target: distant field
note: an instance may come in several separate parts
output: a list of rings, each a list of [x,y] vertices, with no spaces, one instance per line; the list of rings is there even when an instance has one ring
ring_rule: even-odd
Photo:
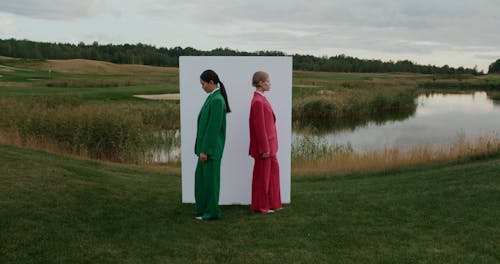
[[[0,69],[0,95],[19,96],[31,95],[60,94],[102,93],[102,90],[89,88],[114,88],[111,93],[116,94],[122,91],[125,96],[130,96],[130,92],[139,92],[143,89],[144,94],[157,93],[169,93],[178,92],[178,68],[158,67],[139,65],[122,65],[105,62],[78,59],[74,60],[50,60],[46,61],[26,60],[0,57],[0,64],[30,70],[30,71]],[[337,73],[294,71],[293,76],[293,88],[294,104],[300,104],[305,97],[323,96],[330,100],[336,100],[340,110],[345,101],[360,97],[368,100],[375,95],[384,96],[394,92],[413,95],[421,87],[428,86],[437,89],[451,83],[469,83],[477,85],[500,84],[500,75],[490,75],[478,77],[470,75],[430,75],[407,73]]]
[[[0,60],[0,65],[6,65],[30,70],[32,71],[12,70],[0,70],[0,96],[24,97],[29,96],[64,95],[78,96],[85,100],[141,100],[133,97],[134,94],[178,93],[178,68],[155,67],[140,65],[121,65],[104,62],[85,60],[64,60],[34,61],[14,59],[7,59],[3,56]]]
[[[115,64],[107,62],[81,59],[59,60],[47,60],[43,61],[37,60],[28,60],[5,57],[0,56],[0,65],[5,65],[28,69],[38,71],[47,72],[49,71],[61,73],[88,74],[121,74],[132,73],[136,74],[141,73],[154,74],[159,73],[166,74],[178,72],[177,68],[171,67],[157,67],[145,65],[139,65]]]
[[[157,101],[138,98],[133,95],[175,94],[179,92],[179,69],[138,65],[119,65],[106,62],[86,60],[25,60],[0,57],[0,64],[12,68],[0,68],[0,108],[3,114],[0,118],[0,142],[86,156],[99,157],[110,160],[131,162],[130,157],[142,153],[136,162],[144,162],[145,150],[154,146],[158,142],[150,136],[166,129],[180,128],[179,101]],[[499,98],[500,86],[500,76],[446,75],[431,75],[407,73],[337,73],[293,71],[293,100],[292,107],[293,129],[303,131],[331,131],[363,125],[373,121],[389,119],[404,119],[416,110],[415,98],[420,94],[443,91],[448,92],[466,92],[472,89],[486,89],[490,98]],[[121,138],[115,138],[104,129],[96,129],[106,126]],[[171,139],[164,138],[162,145]]]

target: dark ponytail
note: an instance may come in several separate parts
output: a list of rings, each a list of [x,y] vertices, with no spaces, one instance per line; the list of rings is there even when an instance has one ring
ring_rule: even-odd
[[[226,90],[223,83],[220,80],[217,74],[212,70],[206,70],[200,75],[200,79],[206,82],[210,82],[211,81],[214,83],[219,85],[220,87],[221,93],[225,101],[226,105],[226,113],[232,112],[231,111],[228,103],[228,99]]]
[[[222,95],[225,101],[227,110],[226,112],[228,113],[231,112],[228,102],[227,93],[223,83],[220,81],[219,81],[221,92]]]

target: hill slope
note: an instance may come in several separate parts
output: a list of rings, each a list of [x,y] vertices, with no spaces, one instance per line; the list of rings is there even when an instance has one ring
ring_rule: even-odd
[[[320,262],[337,263],[497,263],[500,259],[500,177],[500,157],[460,164],[450,164],[388,173],[348,175],[332,177],[294,178],[292,185],[292,203],[283,210],[269,215],[252,214],[247,206],[222,206],[223,220],[211,222],[194,221],[194,206],[181,204],[180,177],[173,172],[83,160],[0,145],[0,263],[7,263],[123,263],[127,262],[140,263],[262,263],[316,263]]]
[[[17,66],[32,70],[46,71],[50,70],[54,72],[81,74],[110,74],[133,73],[178,73],[178,67],[162,67],[134,64],[117,64],[109,62],[84,59],[52,60],[25,60],[14,58],[0,56],[0,65],[4,64],[8,66]]]

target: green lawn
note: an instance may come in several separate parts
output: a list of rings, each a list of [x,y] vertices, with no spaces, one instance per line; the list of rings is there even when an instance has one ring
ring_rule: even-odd
[[[27,97],[39,96],[76,96],[86,101],[139,101],[132,95],[141,94],[154,94],[175,93],[179,93],[178,80],[178,73],[171,73],[143,72],[139,73],[131,72],[90,74],[62,73],[54,72],[49,74],[47,71],[33,70],[29,71],[23,70],[10,70],[8,71],[0,71],[0,97],[13,97],[21,100]],[[29,68],[30,63],[39,63],[41,62],[21,61],[14,61],[20,64],[18,67]]]
[[[51,97],[58,96],[67,96],[78,97],[85,101],[98,101],[102,102],[111,101],[144,101],[144,99],[140,99],[132,96],[139,94],[154,94],[177,93],[179,92],[178,86],[168,85],[143,85],[118,87],[96,88],[71,88],[49,87],[0,87],[0,97],[14,97],[20,99],[36,96],[47,96]]]
[[[282,211],[267,215],[252,214],[247,206],[222,206],[223,220],[204,223],[194,219],[194,205],[181,203],[181,179],[179,174],[167,168],[162,169],[121,165],[85,160],[0,145],[0,263],[443,263],[499,263],[500,256],[500,156],[478,161],[436,165],[382,173],[372,173],[332,176],[292,178],[292,203]]]
[[[132,96],[138,94],[154,94],[175,93],[179,92],[178,84],[171,81],[171,79],[176,79],[177,76],[171,77],[167,75],[162,79],[155,75],[150,76],[144,75],[135,76],[131,75],[101,74],[103,75],[87,74],[63,74],[55,73],[49,77],[44,73],[36,71],[14,71],[12,72],[0,72],[2,76],[0,79],[0,97],[12,97],[20,99],[35,96],[77,96],[86,101],[107,101],[111,100],[128,101],[132,101],[141,100]]]

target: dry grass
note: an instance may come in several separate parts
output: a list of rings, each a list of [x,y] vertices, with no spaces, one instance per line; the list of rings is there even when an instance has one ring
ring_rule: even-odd
[[[143,98],[141,99],[158,100],[179,100],[180,98],[180,94],[178,93],[174,94],[159,94],[141,95],[134,95],[134,97]]]
[[[60,147],[60,143],[56,141],[46,137],[33,136],[29,137],[21,137],[18,133],[14,132],[8,133],[4,131],[0,130],[0,144],[13,146],[37,150],[45,151],[58,154],[71,156],[75,158],[82,158],[88,156],[87,152],[81,149],[77,154],[76,152],[72,153],[65,150]]]
[[[178,73],[178,68],[170,67],[159,67],[144,65],[116,64],[108,62],[79,59],[73,59],[69,60],[48,60],[41,63],[40,70],[48,71],[49,69],[56,72],[67,73],[90,74],[101,74],[124,73]]]
[[[68,151],[61,149],[60,144],[56,141],[48,139],[40,140],[40,137],[32,137],[24,140],[16,133],[6,133],[0,130],[0,145],[7,145],[29,149],[49,152],[71,157],[80,160],[93,160],[88,158],[88,154],[85,150],[81,150],[80,153],[69,153]],[[157,173],[164,173],[181,176],[181,163],[179,162],[136,164],[124,164],[102,160],[100,162],[104,164],[114,164],[111,166],[116,166],[126,168],[134,168],[138,170],[146,170]]]
[[[28,82],[1,82],[0,80],[0,87],[32,87],[33,85],[32,83]]]
[[[366,171],[381,171],[391,169],[437,162],[461,160],[481,156],[485,156],[500,152],[500,138],[489,136],[483,136],[471,141],[467,141],[460,137],[455,143],[436,149],[429,146],[422,146],[413,148],[408,150],[404,150],[398,147],[389,148],[361,153],[340,151],[341,152],[334,152],[327,156],[314,160],[295,160],[292,164],[292,169],[295,175],[299,176],[329,173],[342,173]]]
[[[106,62],[81,59],[63,60],[22,60],[7,58],[1,58],[0,63],[21,69],[28,69],[32,72],[21,71],[5,72],[4,78],[0,78],[0,86],[13,87],[45,87],[76,88],[84,88],[130,86],[158,84],[167,84],[178,85],[178,68],[168,67],[159,67],[143,65],[117,64]]]

